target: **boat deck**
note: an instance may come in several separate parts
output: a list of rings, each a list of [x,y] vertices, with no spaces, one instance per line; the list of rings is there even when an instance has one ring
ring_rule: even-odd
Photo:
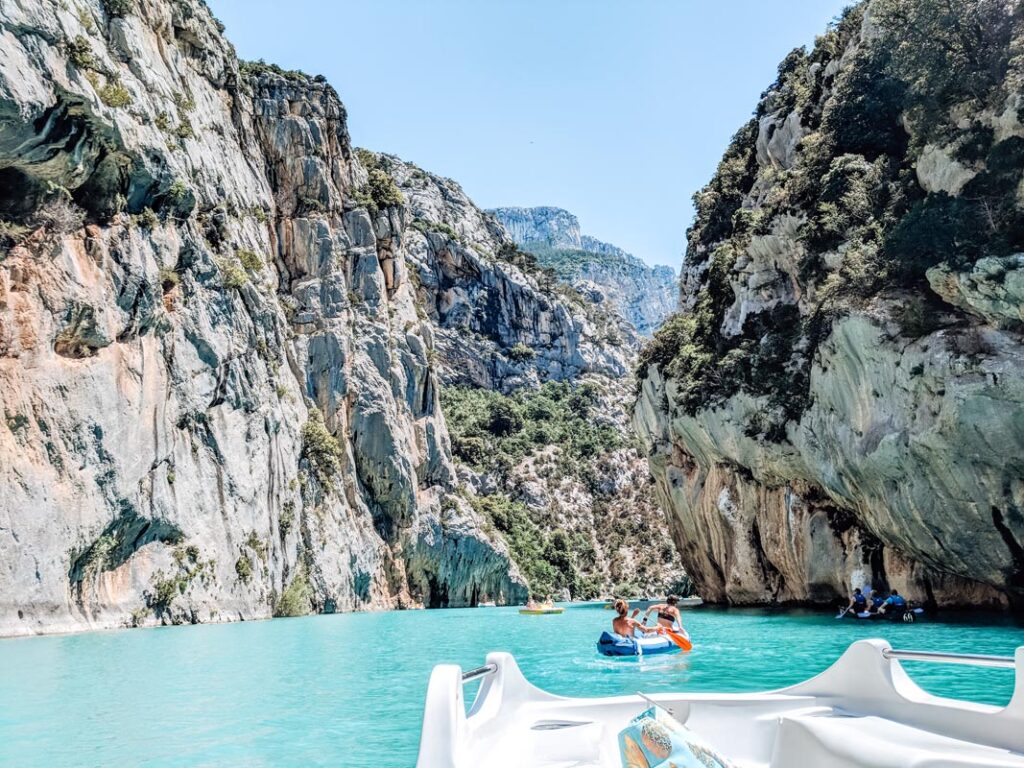
[[[759,694],[659,694],[586,699],[557,697],[528,684],[510,654],[489,654],[487,666],[466,674],[464,678],[484,680],[467,717],[461,697],[463,675],[459,667],[436,667],[428,692],[419,768],[464,768],[481,765],[497,768],[528,765],[538,768],[620,768],[618,735],[631,719],[655,702],[737,768],[805,768],[812,765],[833,768],[1024,768],[1024,647],[1018,649],[1016,660],[960,655],[988,665],[1017,666],[1017,688],[1009,705],[1003,708],[936,697],[921,690],[902,670],[898,657],[949,661],[949,655],[893,651],[882,640],[855,642],[834,665],[816,677],[787,689]]]
[[[757,699],[746,697],[733,701],[708,698],[679,699],[654,697],[663,707],[686,714],[686,725],[739,768],[774,768],[778,766],[827,766],[838,768],[869,765],[887,768],[974,766],[990,768],[1024,767],[1024,756],[1007,750],[955,739],[875,716],[860,716],[816,704],[814,697],[767,696]],[[622,725],[649,705],[641,698],[628,696],[618,704],[601,703],[593,707],[547,704],[524,706],[514,722],[506,722],[500,733],[479,733],[470,750],[479,764],[493,766],[530,765],[539,768],[619,768],[621,764],[617,737]]]

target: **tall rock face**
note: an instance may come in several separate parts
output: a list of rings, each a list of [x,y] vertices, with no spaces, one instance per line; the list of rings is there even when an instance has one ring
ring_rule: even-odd
[[[427,172],[396,157],[360,151],[367,163],[393,180],[405,200],[406,231],[404,248],[408,267],[422,307],[434,330],[442,382],[510,392],[522,386],[534,387],[547,380],[572,380],[589,372],[616,380],[628,375],[639,341],[631,327],[602,307],[587,304],[577,293],[557,283],[530,254],[518,250],[506,231],[470,201],[457,183]]]
[[[583,249],[581,230],[577,217],[564,209],[548,206],[530,208],[516,207],[497,208],[490,211],[501,223],[518,244],[537,243],[559,248],[576,249]]]
[[[473,294],[494,336],[537,335],[549,351],[551,375],[592,365],[622,375],[626,362],[600,351],[566,307],[539,295],[514,268],[490,267],[486,291],[455,249],[428,249],[403,200],[352,152],[339,97],[321,80],[260,65],[241,67],[203,3],[143,1],[127,4],[6,3],[0,11],[5,50],[0,59],[0,233],[0,489],[0,635],[136,624],[266,617],[272,613],[472,604],[483,594],[511,602],[525,597],[526,587],[500,539],[483,532],[485,522],[462,495],[440,407],[436,338],[445,336],[456,297]],[[426,288],[412,280],[414,270],[436,276]]]
[[[1024,129],[1021,91],[1024,24],[1020,5],[996,0],[958,0],[954,2],[875,0],[853,8],[807,52],[789,54],[750,122],[737,133],[708,186],[699,195],[682,276],[682,311],[668,320],[641,355],[639,396],[633,413],[685,564],[705,598],[736,603],[834,600],[856,586],[897,587],[914,598],[949,605],[1024,605],[1024,353],[1020,252],[1024,250]]]
[[[648,336],[676,309],[678,293],[675,271],[669,266],[649,267],[641,260],[618,247],[581,233],[578,218],[561,208],[538,207],[534,208],[499,208],[491,211],[520,247],[536,256],[541,265],[553,270],[559,278],[593,301],[610,303],[642,336]]]

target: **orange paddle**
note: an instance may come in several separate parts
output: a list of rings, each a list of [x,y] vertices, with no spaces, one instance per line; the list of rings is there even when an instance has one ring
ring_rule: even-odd
[[[664,633],[669,636],[672,641],[684,651],[688,651],[692,650],[692,644],[689,639],[684,636],[666,629],[664,629]]]
[[[650,628],[658,632],[666,635],[682,650],[687,652],[692,650],[692,643],[687,637],[674,632],[661,625]],[[637,616],[638,610],[634,610],[633,616]],[[648,628],[644,627],[645,631]]]

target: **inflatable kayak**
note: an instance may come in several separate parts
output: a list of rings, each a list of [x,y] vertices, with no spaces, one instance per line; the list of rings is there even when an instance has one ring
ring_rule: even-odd
[[[559,614],[563,613],[565,609],[562,607],[553,607],[549,608],[523,608],[519,610],[519,613],[523,615],[538,615]]]
[[[654,634],[630,638],[606,631],[601,636],[597,644],[598,652],[606,656],[640,656],[675,652],[681,649],[667,636]]]

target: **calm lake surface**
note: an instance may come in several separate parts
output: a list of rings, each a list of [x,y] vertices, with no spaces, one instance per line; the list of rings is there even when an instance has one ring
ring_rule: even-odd
[[[0,641],[0,766],[152,765],[261,766],[278,765],[411,766],[415,763],[423,700],[431,667],[443,661],[478,667],[488,650],[513,651],[526,676],[541,687],[563,695],[602,695],[675,690],[756,691],[798,682],[824,669],[855,639],[884,636],[894,647],[1007,655],[1024,642],[1024,629],[1008,620],[958,617],[909,625],[835,619],[827,613],[700,609],[683,613],[696,647],[691,654],[652,657],[644,661],[605,659],[596,654],[594,643],[613,615],[598,604],[571,605],[561,616],[520,616],[515,608],[498,608],[335,615],[248,623],[122,631]],[[917,663],[905,665],[917,682],[933,693],[1005,705],[1012,693],[1013,671]]]

